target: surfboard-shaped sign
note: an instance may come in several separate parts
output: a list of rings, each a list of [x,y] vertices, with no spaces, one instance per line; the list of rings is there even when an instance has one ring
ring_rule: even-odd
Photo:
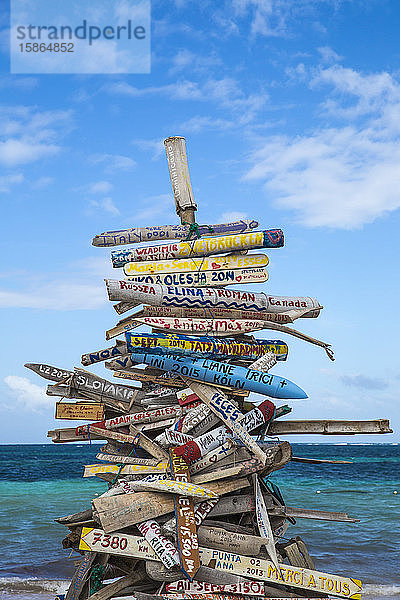
[[[159,226],[152,226],[137,228],[131,228],[120,230],[107,231],[98,235],[93,238],[92,245],[99,247],[110,247],[120,245],[130,244],[162,240],[182,240],[188,237],[190,230],[189,225],[163,225]],[[202,225],[197,225],[197,232],[199,236],[204,236],[209,235],[216,236],[243,233],[256,229],[259,225],[258,221],[247,219],[243,219],[238,221],[224,224]],[[270,229],[269,232],[272,238],[276,238],[276,244],[283,243],[283,232],[279,229]]]
[[[129,280],[137,283],[152,284],[158,283],[166,285],[192,286],[209,287],[216,287],[239,284],[265,283],[269,276],[267,271],[262,268],[251,268],[247,269],[242,269],[228,270],[224,269],[213,271],[203,271],[183,273],[167,273],[147,274],[132,276],[128,276]],[[134,263],[128,263],[127,266]]]
[[[151,348],[155,354],[159,349],[161,353],[171,351],[175,353],[186,355],[188,354],[206,357],[215,357],[222,358],[235,357],[254,360],[268,353],[273,353],[279,361],[287,359],[288,348],[285,342],[278,340],[263,340],[259,339],[252,342],[240,342],[233,340],[229,340],[223,341],[214,339],[211,337],[195,337],[179,334],[160,333],[154,334],[135,334],[128,332],[125,334],[126,340],[126,345],[128,352],[134,352],[138,349],[144,349]]]
[[[231,254],[227,255],[197,258],[192,257],[181,259],[138,261],[129,262],[124,265],[124,274],[129,277],[146,275],[192,273],[193,278],[195,274],[206,273],[227,270],[249,270],[259,269],[268,265],[269,261],[268,256],[264,254],[251,254],[247,255],[239,254]]]
[[[267,373],[208,359],[188,358],[171,353],[164,356],[156,355],[149,352],[132,352],[130,359],[138,364],[145,364],[202,382],[242,389],[281,399],[302,399],[307,398],[307,394],[299,386],[285,378]]]
[[[315,298],[307,297],[289,297],[269,295],[262,293],[257,293],[240,290],[232,290],[221,288],[208,288],[165,286],[161,284],[147,285],[137,284],[130,281],[105,279],[109,300],[114,301],[123,301],[149,304],[157,306],[174,306],[192,308],[211,308],[218,307],[226,309],[233,309],[250,310],[258,312],[286,312],[291,309],[300,309],[310,311],[323,308]]]
[[[111,256],[113,267],[118,268],[130,262],[162,260],[179,259],[191,257],[199,257],[230,253],[247,250],[276,247],[276,237],[269,235],[268,231],[260,231],[233,235],[221,236],[216,238],[208,237],[198,239],[190,241],[184,241],[165,244],[120,250],[115,250],[111,252]],[[283,235],[280,241],[283,245]]]

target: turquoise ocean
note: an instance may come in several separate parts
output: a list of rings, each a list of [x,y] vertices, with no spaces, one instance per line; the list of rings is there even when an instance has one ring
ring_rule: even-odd
[[[400,600],[400,444],[293,444],[294,456],[342,460],[351,460],[352,464],[338,465],[318,465],[292,462],[269,478],[279,487],[287,505],[295,507],[346,512],[359,519],[360,523],[340,523],[300,519],[288,529],[286,537],[301,536],[315,561],[317,570],[348,576],[363,580],[366,600],[387,599]],[[66,528],[54,522],[54,518],[89,508],[92,497],[105,491],[106,484],[93,478],[82,479],[83,465],[98,462],[94,459],[100,445],[0,445],[0,599],[39,600],[53,599],[56,593],[64,591],[74,569],[73,563],[79,555],[62,549],[61,540],[69,532]]]

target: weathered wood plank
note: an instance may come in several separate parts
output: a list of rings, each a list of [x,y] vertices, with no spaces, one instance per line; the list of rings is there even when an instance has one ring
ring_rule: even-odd
[[[197,205],[194,199],[192,189],[190,178],[187,155],[185,138],[180,136],[172,136],[164,140],[167,157],[169,171],[176,208],[176,211],[181,220],[182,224],[190,224],[195,222],[194,212],[197,211]]]
[[[101,498],[95,498],[93,502],[103,528],[107,533],[119,530],[142,521],[158,517],[174,511],[174,504],[173,500],[169,494],[145,492],[136,492],[134,495],[130,494]],[[236,481],[220,482],[211,482],[207,487],[218,495],[223,495],[248,487],[249,483],[247,479],[237,479]]]
[[[385,419],[369,420],[320,420],[287,420],[273,421],[269,427],[269,435],[299,434],[343,435],[366,434],[379,434],[394,433],[389,424],[389,420]]]

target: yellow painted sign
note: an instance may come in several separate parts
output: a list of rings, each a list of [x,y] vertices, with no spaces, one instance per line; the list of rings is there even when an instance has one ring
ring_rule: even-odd
[[[104,407],[102,403],[94,402],[79,402],[75,403],[61,402],[57,402],[55,416],[56,419],[73,420],[90,420],[99,421],[104,419]]]
[[[221,269],[247,269],[267,266],[269,262],[268,256],[263,254],[256,254],[242,255],[215,256],[200,258],[193,258],[162,260],[146,261],[131,262],[124,265],[124,271],[125,275],[130,276],[146,273],[151,274],[157,273],[192,272],[213,271]]]
[[[144,474],[142,475],[150,474],[165,473],[167,469],[168,465],[166,462],[159,462],[156,466],[140,465],[129,465],[123,466],[121,471],[119,465],[109,464],[102,464],[86,465],[85,468],[83,477],[92,477],[99,473],[99,474],[106,473],[113,473],[121,475],[134,474]]]

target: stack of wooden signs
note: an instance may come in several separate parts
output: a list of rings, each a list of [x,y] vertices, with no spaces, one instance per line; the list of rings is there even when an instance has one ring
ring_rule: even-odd
[[[182,224],[106,232],[94,238],[93,245],[103,247],[149,242],[111,252],[113,265],[125,274],[106,282],[109,298],[119,314],[136,310],[106,332],[107,340],[123,334],[112,346],[82,355],[84,368],[103,361],[119,380],[118,385],[80,368],[66,370],[42,364],[25,365],[54,384],[48,386],[47,394],[78,401],[57,401],[56,418],[87,419],[87,425],[48,432],[54,443],[105,440],[97,456],[99,463],[85,466],[83,477],[100,477],[109,488],[79,513],[56,519],[70,530],[62,545],[83,555],[66,595],[66,600],[106,600],[110,598],[236,600],[263,598],[319,597],[360,598],[361,584],[356,578],[317,571],[303,541],[299,537],[288,539],[286,531],[297,517],[355,523],[347,514],[288,507],[268,476],[292,460],[308,461],[293,455],[291,445],[278,437],[287,434],[342,434],[390,432],[388,421],[304,421],[284,419],[292,408],[283,402],[308,397],[296,383],[269,371],[288,357],[286,341],[253,337],[252,332],[264,330],[282,332],[320,346],[334,359],[330,346],[290,327],[296,319],[318,317],[322,307],[314,297],[279,297],[243,287],[268,280],[268,257],[262,250],[282,248],[285,239],[280,229],[260,229],[258,221],[248,220],[225,224],[197,225],[183,138],[170,138],[165,142],[176,205]],[[137,331],[143,324],[151,328],[152,333]]]

